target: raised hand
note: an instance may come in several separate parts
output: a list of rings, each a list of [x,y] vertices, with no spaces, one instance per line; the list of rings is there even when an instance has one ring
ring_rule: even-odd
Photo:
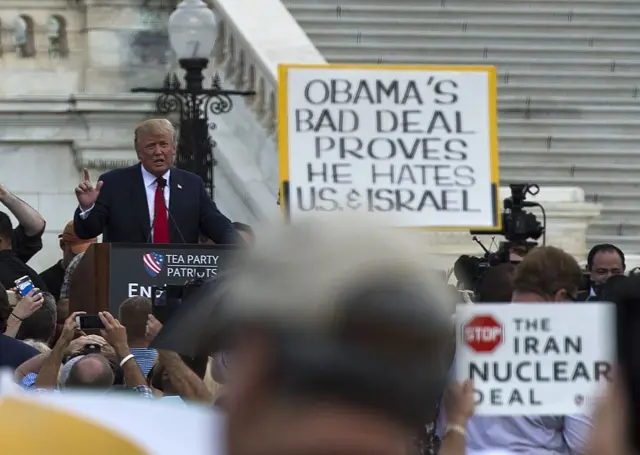
[[[44,302],[44,298],[41,292],[37,289],[32,289],[27,295],[23,297],[19,297],[17,302],[14,308],[12,313],[17,317],[23,320],[27,318],[37,311],[42,305]],[[15,294],[19,296],[21,294]]]
[[[151,314],[149,314],[146,326],[146,337],[149,342],[153,341],[153,340],[157,335],[164,325],[156,318]]]
[[[92,185],[89,172],[86,168],[83,171],[83,179],[75,190],[77,199],[82,210],[89,210],[95,203],[103,185],[103,181],[98,181],[95,187]]]

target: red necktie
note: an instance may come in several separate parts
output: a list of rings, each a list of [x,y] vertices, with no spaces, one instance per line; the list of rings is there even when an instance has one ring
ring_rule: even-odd
[[[169,234],[167,208],[165,204],[164,191],[166,184],[166,180],[159,176],[156,181],[157,187],[155,193],[154,211],[155,215],[153,223],[153,243],[170,243]]]

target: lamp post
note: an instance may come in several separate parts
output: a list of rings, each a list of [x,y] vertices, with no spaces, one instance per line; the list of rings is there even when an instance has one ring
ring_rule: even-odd
[[[216,115],[230,112],[233,107],[232,96],[246,96],[255,95],[253,91],[222,90],[218,75],[213,78],[210,88],[204,88],[204,78],[203,71],[207,68],[217,35],[217,25],[214,13],[202,0],[183,0],[169,18],[168,29],[170,43],[178,59],[179,65],[185,72],[185,83],[183,87],[175,73],[168,73],[161,88],[132,88],[133,93],[157,93],[156,110],[163,114],[178,113],[180,120],[180,136],[177,148],[176,167],[198,174],[204,181],[206,189],[212,200],[215,196],[215,188],[213,168],[215,164],[213,153],[216,144],[209,135],[209,130],[217,128],[215,123],[209,123],[209,114]]]

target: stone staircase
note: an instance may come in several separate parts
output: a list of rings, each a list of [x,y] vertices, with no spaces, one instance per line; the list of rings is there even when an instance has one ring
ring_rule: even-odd
[[[443,65],[448,64],[493,64],[499,69],[499,121],[501,178],[503,185],[519,181],[529,181],[545,186],[582,187],[590,200],[604,204],[602,216],[592,224],[588,234],[588,243],[612,242],[630,253],[640,253],[640,153],[640,107],[638,74],[640,66],[640,2],[628,0],[414,0],[397,0],[391,3],[380,0],[282,0],[288,9],[328,62]]]

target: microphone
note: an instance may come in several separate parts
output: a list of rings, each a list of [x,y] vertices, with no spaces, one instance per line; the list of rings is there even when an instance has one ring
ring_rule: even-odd
[[[157,215],[157,206],[154,200],[154,208],[153,217],[151,220],[150,227],[148,233],[147,238],[145,243],[152,243],[152,238],[155,220],[155,219]],[[162,186],[164,190],[164,187],[166,184]],[[163,198],[164,200],[164,196],[163,194]],[[146,193],[146,188],[145,191]]]
[[[169,216],[169,218],[172,222],[176,229],[176,230],[178,233],[182,242],[186,244],[187,243],[185,238],[182,233],[176,221],[168,207],[167,208],[167,212]]]
[[[166,199],[163,198],[163,202],[165,205],[166,210],[169,218],[175,227],[179,235],[182,242],[186,244],[187,243],[185,238],[182,233],[178,225],[169,208],[166,204]],[[165,186],[166,188],[166,180],[163,180],[162,182],[163,190]]]

